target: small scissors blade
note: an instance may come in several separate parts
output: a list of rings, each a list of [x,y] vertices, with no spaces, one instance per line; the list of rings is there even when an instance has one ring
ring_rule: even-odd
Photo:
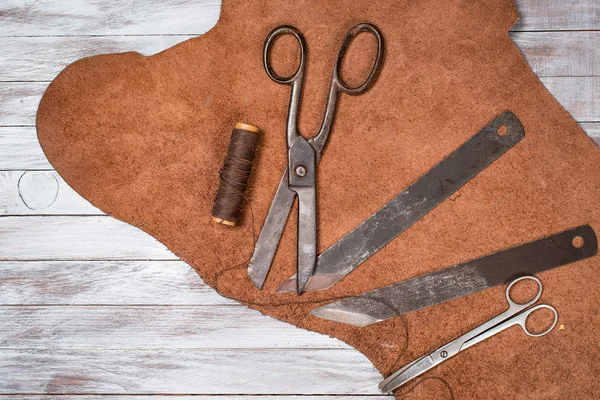
[[[438,364],[433,359],[429,354],[415,361],[388,377],[379,384],[379,390],[383,393],[389,393],[400,386],[417,377],[434,367]]]
[[[298,230],[297,243],[298,247],[297,256],[297,269],[298,283],[297,290],[298,294],[302,293],[305,287],[312,275],[315,267],[317,255],[316,241],[317,241],[316,233],[317,229],[316,224],[316,189],[313,185],[306,187],[294,187],[293,190],[298,194]]]

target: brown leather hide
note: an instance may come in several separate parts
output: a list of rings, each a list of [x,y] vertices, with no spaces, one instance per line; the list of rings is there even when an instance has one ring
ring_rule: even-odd
[[[195,268],[205,281],[226,296],[234,298],[270,316],[307,329],[337,337],[363,352],[384,375],[504,310],[506,305],[501,287],[361,329],[313,318],[309,310],[334,298],[356,294],[540,238],[589,222],[600,233],[600,151],[540,83],[507,33],[518,17],[512,0],[293,1],[285,0],[257,1],[223,0],[221,19],[211,31],[149,58],[133,53],[84,58],[65,69],[47,89],[37,115],[38,136],[49,160],[70,186],[104,212],[147,231]],[[258,160],[249,193],[258,234],[286,163],[285,127],[290,89],[270,81],[262,67],[262,44],[269,31],[280,24],[293,24],[305,34],[309,51],[307,76],[299,126],[305,136],[315,135],[321,121],[332,69],[340,42],[349,28],[362,21],[377,24],[386,39],[386,58],[379,78],[370,92],[359,97],[341,96],[335,125],[318,171],[319,248],[322,252],[467,140],[502,111],[511,110],[521,119],[526,131],[526,139],[332,289],[324,293],[276,294],[275,287],[294,272],[296,220],[290,218],[264,291],[258,291],[246,276],[245,266],[253,247],[250,211],[235,230],[211,223],[210,213],[231,129],[238,120],[263,128]],[[599,290],[598,257],[541,274],[545,289],[542,300],[558,308],[562,328],[536,340],[514,327],[463,353],[424,376],[438,376],[445,381],[428,379],[405,398],[450,398],[467,399],[509,398],[530,399],[584,399],[600,392]],[[343,73],[356,78],[369,62],[369,40],[360,39],[352,48]],[[290,70],[296,50],[283,40],[276,54],[290,61],[278,63],[278,70]]]

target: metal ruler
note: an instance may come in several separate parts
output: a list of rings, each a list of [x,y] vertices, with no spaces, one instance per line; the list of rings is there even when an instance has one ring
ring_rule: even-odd
[[[387,244],[411,226],[445,200],[523,139],[525,134],[522,124],[512,112],[506,111],[486,126],[479,132],[377,212],[319,256],[313,275],[305,288],[306,291],[325,290],[332,286],[380,250]],[[296,290],[296,280],[295,276],[283,283],[277,291],[283,292],[291,292]]]
[[[434,272],[326,305],[312,310],[313,315],[353,326],[365,326],[427,307],[441,303],[509,282],[518,277],[534,274],[595,256],[598,250],[597,238],[594,231],[588,224],[571,230],[461,264],[456,265]]]

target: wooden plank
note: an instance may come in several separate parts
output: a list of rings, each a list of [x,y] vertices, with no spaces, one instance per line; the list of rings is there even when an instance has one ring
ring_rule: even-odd
[[[218,20],[220,12],[220,0],[198,0],[192,1],[170,0],[151,0],[139,2],[128,0],[71,0],[58,2],[53,0],[34,0],[16,1],[0,2],[0,13],[2,20],[0,27],[0,36],[44,36],[67,35],[144,35],[201,34],[210,29]]]
[[[157,395],[143,396],[114,395],[108,396],[96,395],[33,395],[0,395],[0,399],[13,400],[109,400],[173,400],[173,396],[163,396]],[[339,396],[334,395],[310,396],[276,395],[254,396],[232,395],[217,395],[201,396],[176,396],[177,400],[349,400],[349,395]],[[369,395],[365,396],[359,395],[354,395],[350,397],[353,400],[394,400],[394,396],[381,395]]]
[[[55,171],[0,171],[0,215],[56,215],[67,214],[76,215],[80,214],[91,215],[103,215],[104,213],[97,209],[71,189]]]
[[[146,306],[92,307],[54,307],[6,306],[0,308],[0,348],[75,349],[159,349],[174,348],[197,349],[250,349],[351,348],[342,342],[324,335],[308,331],[263,315],[257,311],[240,306]]]
[[[187,349],[143,350],[68,350],[5,349],[0,351],[0,393],[11,394],[170,394],[320,394],[379,394],[377,386],[382,377],[360,352],[340,349],[310,350],[209,350]]]
[[[581,126],[591,139],[600,147],[600,123],[582,123]]]
[[[579,122],[594,122],[600,120],[600,77],[548,77],[540,79],[550,93],[552,93],[561,105]]]
[[[147,234],[132,226],[107,216],[71,217],[47,217],[26,216],[22,217],[0,217],[0,260],[174,260],[179,259],[163,245]]]
[[[137,3],[126,0],[75,0],[56,2],[49,0],[3,2],[0,6],[0,13],[3,17],[3,23],[0,27],[0,36],[121,35],[199,34],[208,30],[218,22],[221,0],[182,1],[174,0],[155,0]],[[512,30],[518,31],[565,30],[589,30],[600,29],[600,4],[595,0],[515,0],[521,18]]]
[[[0,126],[35,126],[35,116],[41,97],[49,83],[43,82],[0,82]]]
[[[596,106],[600,92],[600,77],[544,77],[540,79],[549,90],[563,105],[578,122],[600,121],[600,107]],[[48,84],[43,82],[0,82],[0,126],[34,126],[36,110],[42,95]]]
[[[0,38],[2,49],[0,56],[0,81],[51,81],[63,69],[69,64],[82,58],[99,54],[128,52],[135,51],[148,56],[157,53],[193,37],[189,36],[173,35],[175,36],[127,36],[87,37],[8,37]]]
[[[38,140],[36,131],[34,127],[0,127],[0,170],[31,170],[52,169],[51,165],[46,158]]]
[[[512,29],[515,31],[533,31],[556,30],[596,30],[600,29],[600,3],[596,0],[515,0],[516,5],[521,18]]]
[[[6,261],[0,263],[0,306],[15,305],[239,305],[235,301],[224,298],[203,282],[194,270],[182,261],[32,261],[28,262]]]
[[[565,76],[569,77],[600,76],[600,32],[516,32],[511,34],[512,39],[520,49],[534,72],[541,77],[550,77]]]
[[[102,53],[117,53],[131,51],[138,51],[145,55],[151,55],[190,38],[192,36],[111,36],[107,37],[14,37],[0,38],[0,43],[3,50],[0,56],[0,81],[50,81],[67,65],[81,58]],[[600,32],[517,32],[511,34],[514,41],[518,45],[535,72],[541,76],[600,76]]]

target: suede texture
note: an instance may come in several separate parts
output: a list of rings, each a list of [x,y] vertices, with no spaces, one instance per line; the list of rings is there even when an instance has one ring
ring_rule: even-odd
[[[284,0],[257,1],[223,0],[220,20],[210,32],[150,57],[130,53],[90,57],[71,64],[51,83],[41,102],[37,116],[38,137],[50,162],[70,186],[104,212],[147,231],[193,267],[207,283],[223,294],[282,321],[341,339],[365,354],[386,377],[394,370],[498,314],[507,307],[502,286],[364,328],[351,327],[313,317],[309,310],[336,298],[353,295],[525,243],[587,223],[600,233],[600,151],[538,80],[507,33],[519,16],[511,0],[288,1]],[[296,209],[286,226],[271,272],[262,291],[257,290],[246,275],[246,264],[286,164],[285,130],[290,88],[270,81],[262,66],[262,47],[267,34],[277,25],[290,24],[302,31],[308,44],[308,67],[299,120],[300,131],[309,138],[317,132],[322,119],[333,66],[344,34],[360,21],[377,24],[385,39],[385,60],[377,81],[368,93],[356,97],[341,95],[334,127],[318,169],[319,251],[325,250],[506,110],[512,110],[524,125],[526,136],[520,143],[329,291],[298,295],[274,293],[277,286],[296,271]],[[397,392],[407,399],[590,399],[600,393],[600,323],[598,257],[539,274],[545,289],[541,300],[555,306],[560,314],[559,327],[543,338],[529,338],[516,326],[464,352],[424,375],[425,379]],[[219,183],[218,172],[226,152],[231,130],[237,121],[258,125],[262,131],[246,212],[236,229],[211,222],[211,208]],[[351,47],[342,72],[349,83],[357,83],[373,58],[373,41],[362,34]],[[281,73],[293,71],[298,52],[291,41],[282,38],[273,53],[274,64]]]

